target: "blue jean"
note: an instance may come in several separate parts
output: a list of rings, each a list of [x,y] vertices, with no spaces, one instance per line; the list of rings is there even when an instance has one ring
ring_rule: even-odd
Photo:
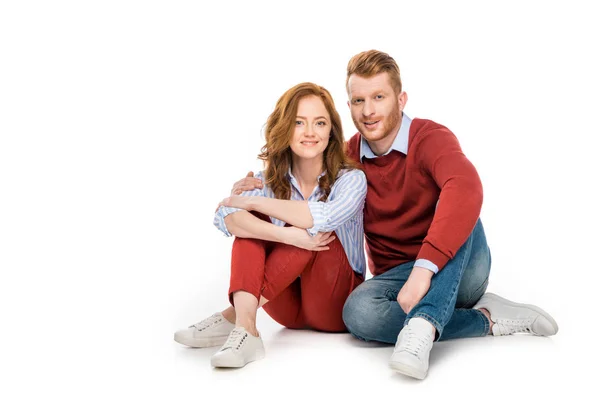
[[[486,290],[491,266],[491,256],[481,221],[478,220],[471,234],[453,258],[432,278],[429,291],[422,299],[407,315],[401,308],[397,300],[398,293],[407,280],[413,268],[414,261],[402,264],[359,285],[348,298],[343,309],[343,320],[350,333],[362,340],[395,343],[400,331],[410,318],[419,317],[426,319],[437,329],[436,340],[444,340],[456,338],[486,336],[489,330],[489,321],[481,312],[472,308]]]

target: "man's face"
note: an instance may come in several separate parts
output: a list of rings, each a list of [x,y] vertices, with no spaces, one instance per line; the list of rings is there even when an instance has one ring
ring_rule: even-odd
[[[349,99],[348,103],[354,124],[364,138],[370,142],[376,142],[386,138],[394,137],[400,125],[401,115],[406,99],[404,91],[397,96],[390,82],[388,74],[384,72],[368,78],[362,77],[355,74],[351,75],[348,82]]]

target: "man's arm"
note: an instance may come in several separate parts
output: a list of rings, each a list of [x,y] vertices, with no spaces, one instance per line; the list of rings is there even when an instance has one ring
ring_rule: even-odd
[[[433,221],[424,240],[409,278],[398,294],[397,301],[407,314],[428,292],[433,274],[439,272],[456,253],[471,233],[479,217],[483,198],[482,185],[476,170],[463,153],[455,136],[447,128],[440,128],[427,133],[416,146],[415,150],[420,156],[420,165],[435,181],[441,191]]]
[[[434,217],[417,258],[430,261],[440,270],[452,259],[471,233],[480,215],[483,198],[483,188],[478,174],[475,168],[463,153],[456,137],[448,129],[441,127],[428,133],[417,143],[416,150],[420,157],[421,166],[435,181],[441,191]]]

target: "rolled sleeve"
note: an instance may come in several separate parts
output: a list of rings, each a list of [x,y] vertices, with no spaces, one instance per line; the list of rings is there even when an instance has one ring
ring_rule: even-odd
[[[315,236],[319,232],[331,221],[331,217],[329,215],[329,207],[326,207],[327,203],[321,202],[308,202],[309,209],[313,219],[313,227],[307,229],[308,235]]]
[[[328,202],[322,202],[308,201],[309,209],[313,218],[313,227],[307,229],[308,234],[313,236],[320,232],[329,232],[333,231],[342,225],[347,221],[363,210],[367,190],[366,175],[360,170],[351,170],[343,175],[334,183]]]
[[[225,221],[224,222],[225,217],[233,213],[242,210],[238,208],[230,207],[220,206],[216,213],[214,217],[213,224],[222,232],[228,237],[231,237],[232,235],[228,230]]]
[[[242,210],[240,208],[220,206],[216,212],[214,216],[213,223],[225,236],[230,237],[233,235],[228,231],[224,218],[229,215]],[[264,185],[264,178],[262,172],[258,172],[254,177],[263,180],[263,188],[243,192],[239,195],[247,197],[254,196],[268,197],[272,197],[272,192],[266,188],[266,185]]]

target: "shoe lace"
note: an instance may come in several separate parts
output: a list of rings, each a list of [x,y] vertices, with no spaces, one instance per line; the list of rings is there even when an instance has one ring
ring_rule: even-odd
[[[402,336],[402,340],[398,344],[397,350],[401,351],[405,351],[415,356],[420,360],[421,351],[426,347],[431,339],[430,336],[432,335],[420,335],[415,332],[408,325],[406,332]]]
[[[202,331],[214,325],[219,323],[223,320],[221,316],[217,315],[213,315],[191,326],[190,327],[190,328],[194,328],[198,330],[198,331]]]
[[[248,333],[243,330],[234,329],[231,332],[227,340],[223,346],[222,345],[221,351],[230,348],[234,348],[237,350],[239,350],[241,346],[245,343],[245,339],[248,337]]]
[[[527,318],[523,319],[498,319],[495,324],[500,335],[509,335],[515,333],[523,332],[528,333],[533,333],[532,327],[533,319],[531,318]]]

